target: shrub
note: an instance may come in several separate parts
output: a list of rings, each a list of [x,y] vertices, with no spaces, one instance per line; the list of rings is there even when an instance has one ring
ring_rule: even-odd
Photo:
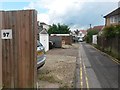
[[[115,36],[119,36],[120,38],[120,25],[114,25],[116,26],[110,25],[112,26],[105,27],[103,30],[103,36],[107,38],[114,38]]]

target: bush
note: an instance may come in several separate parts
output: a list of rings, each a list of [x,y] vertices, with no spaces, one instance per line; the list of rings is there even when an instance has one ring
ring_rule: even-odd
[[[116,25],[115,28],[116,35],[120,37],[120,25]]]
[[[116,26],[110,25],[112,26],[105,27],[103,30],[103,36],[107,38],[114,38],[116,36],[120,36],[120,25],[114,25]]]

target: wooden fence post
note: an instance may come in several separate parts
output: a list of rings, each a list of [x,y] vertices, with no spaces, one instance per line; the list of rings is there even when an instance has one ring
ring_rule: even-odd
[[[1,33],[1,29],[0,31],[0,89],[2,89],[2,46]],[[2,12],[0,12],[0,30],[2,27]]]
[[[4,30],[8,29],[12,30],[12,39],[10,39],[2,40],[2,78],[3,88],[36,88],[36,84],[37,68],[37,56],[36,58],[37,54],[36,52],[37,48],[37,12],[34,10],[20,10],[16,11],[4,11],[2,15],[3,15],[2,25],[2,29]]]

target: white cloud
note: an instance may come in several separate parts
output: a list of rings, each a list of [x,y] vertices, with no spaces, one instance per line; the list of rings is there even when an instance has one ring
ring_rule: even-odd
[[[38,14],[37,16],[37,20],[41,22],[45,22],[45,23],[49,24],[49,19],[50,19],[48,15],[49,14],[43,14],[45,13],[41,14]]]
[[[118,2],[120,0],[78,0],[82,2],[87,2],[85,1],[90,2],[94,2],[92,1],[97,2]],[[35,0],[0,0],[0,2],[31,2],[29,1],[35,2]],[[51,0],[44,0],[47,1],[51,2]],[[39,1],[41,0],[36,0]],[[53,1],[54,0],[52,0],[52,1]]]
[[[98,0],[100,1],[96,0],[38,0],[35,2],[29,2],[31,3],[27,6],[23,8],[26,9],[37,9],[39,11],[38,14],[38,20],[42,22],[49,23],[47,24],[58,23],[64,23],[69,25],[73,28],[84,28],[88,26],[89,26],[90,22],[91,23],[93,24],[91,25],[100,24],[105,21],[103,19],[101,16],[102,15],[104,15],[108,13],[117,7],[117,3],[120,0]],[[69,24],[73,23],[72,24],[72,25]],[[116,2],[116,3],[112,3],[115,2]],[[45,13],[44,11],[45,9]]]

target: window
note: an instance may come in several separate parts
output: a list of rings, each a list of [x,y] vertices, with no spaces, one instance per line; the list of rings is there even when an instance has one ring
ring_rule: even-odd
[[[113,17],[110,17],[110,23],[113,23]]]
[[[118,23],[120,23],[120,14],[118,17]]]
[[[82,36],[82,33],[80,33],[80,36]]]
[[[118,15],[110,17],[110,21],[111,25],[113,23],[118,23],[118,19],[119,19]]]

